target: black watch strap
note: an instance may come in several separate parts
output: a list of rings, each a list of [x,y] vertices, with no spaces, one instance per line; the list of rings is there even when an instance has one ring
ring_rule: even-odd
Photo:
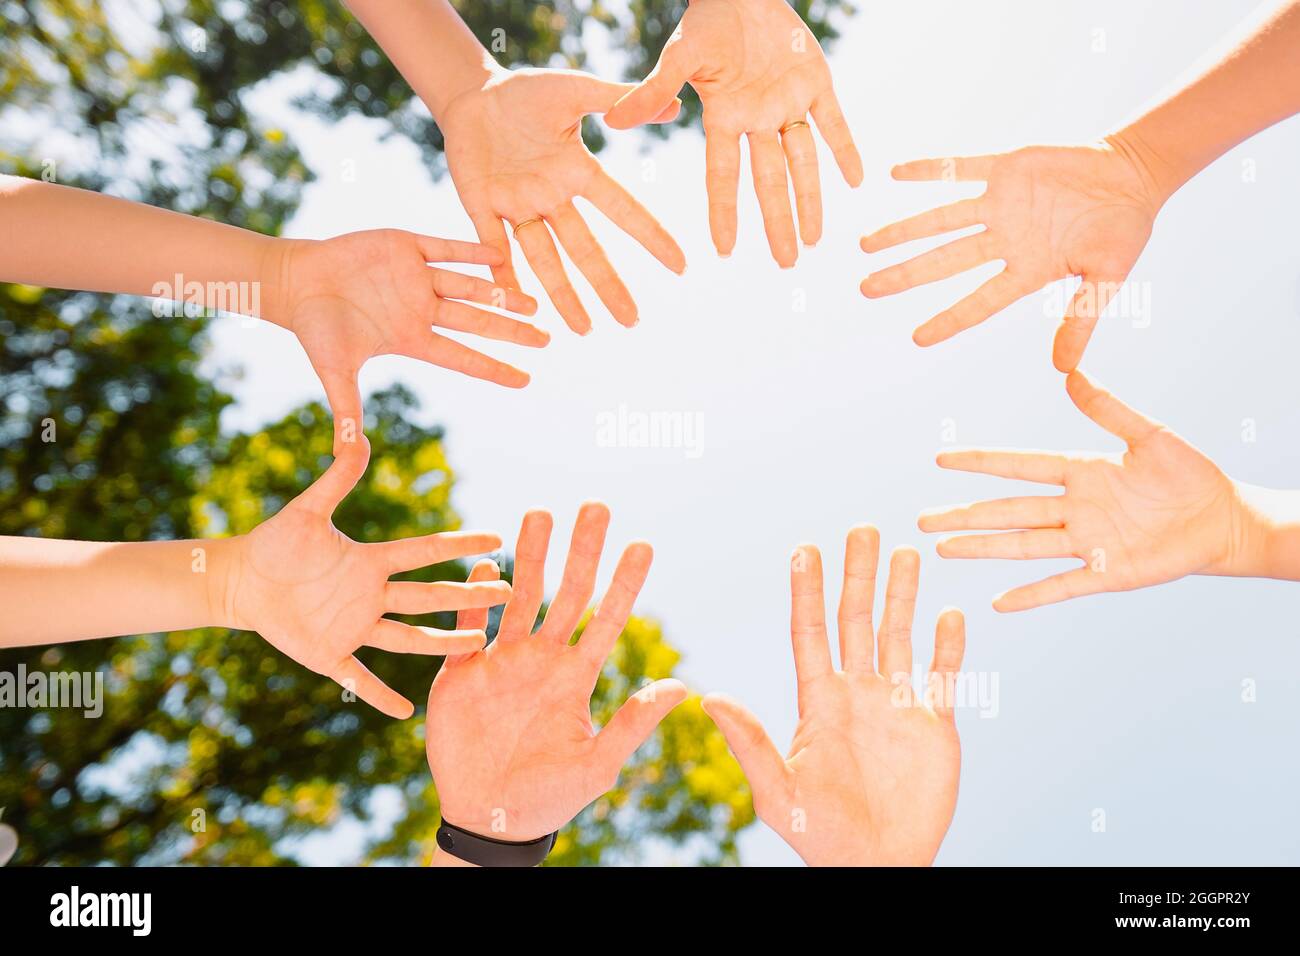
[[[482,867],[531,867],[540,864],[553,848],[556,838],[556,832],[531,841],[521,842],[511,842],[490,838],[460,828],[443,819],[436,835],[437,844],[444,851],[466,862]]]

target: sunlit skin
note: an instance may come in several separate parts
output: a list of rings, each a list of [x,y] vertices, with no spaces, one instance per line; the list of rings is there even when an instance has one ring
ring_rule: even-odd
[[[932,346],[976,325],[1051,282],[1075,275],[1083,280],[1058,326],[1053,345],[1053,364],[1065,373],[1077,368],[1101,314],[1127,278],[1147,242],[1158,211],[1183,184],[1244,139],[1300,111],[1300,0],[1278,3],[1192,81],[1134,121],[1098,143],[1072,146],[1034,146],[989,156],[921,160],[894,167],[893,177],[900,180],[982,181],[988,184],[983,194],[924,212],[873,232],[860,241],[864,252],[878,253],[906,243],[965,229],[979,230],[874,272],[861,283],[861,293],[873,299],[957,275],[987,262],[1002,261],[1003,269],[954,305],[920,325],[913,334],[917,345]]]
[[[607,124],[620,129],[655,121],[684,85],[689,82],[701,99],[706,140],[706,180],[711,234],[719,255],[730,256],[737,238],[737,200],[740,165],[740,136],[748,140],[751,171],[771,253],[782,268],[793,267],[799,254],[789,195],[793,180],[799,237],[806,246],[814,245],[822,235],[822,201],[815,141],[810,125],[799,125],[780,133],[792,123],[813,121],[832,152],[844,178],[854,188],[863,181],[862,163],[833,89],[830,70],[818,42],[785,0],[692,0],[650,75],[606,115]]]
[[[390,717],[409,717],[414,706],[378,679],[353,654],[359,647],[368,646],[396,653],[439,655],[467,652],[485,645],[483,629],[448,631],[412,626],[382,616],[389,613],[411,615],[500,605],[507,600],[511,586],[499,581],[470,584],[388,581],[390,575],[500,548],[501,537],[488,533],[452,532],[379,543],[358,543],[335,529],[330,516],[364,474],[370,450],[364,435],[350,444],[317,482],[239,542],[227,572],[224,616],[234,626],[259,632],[267,641],[306,667],[333,679]]]
[[[993,601],[997,611],[1018,611],[1089,594],[1151,586],[1194,574],[1286,575],[1286,568],[1265,558],[1270,519],[1251,503],[1251,496],[1192,445],[1162,425],[1138,413],[1076,371],[1065,382],[1072,402],[1090,419],[1126,444],[1123,454],[1060,454],[1032,451],[968,450],[944,452],[937,457],[940,467],[1063,486],[1063,494],[1006,498],[933,510],[920,515],[919,527],[927,532],[1002,531],[941,539],[937,553],[950,558],[1080,558],[1085,565],[1006,592]]]
[[[492,269],[497,284],[519,289],[506,227],[520,227],[513,236],[563,321],[574,331],[584,335],[592,329],[591,317],[565,272],[556,241],[584,276],[615,320],[627,328],[639,322],[637,305],[573,201],[578,198],[590,203],[673,272],[682,273],[687,265],[680,247],[647,209],[603,169],[581,140],[582,117],[608,111],[632,86],[610,82],[577,71],[558,69],[503,69],[484,48],[447,0],[349,0],[349,6],[434,116],[443,135],[448,166],[458,194],[482,242],[498,249],[505,258]],[[665,122],[675,118],[681,105],[672,96],[646,121]]]
[[[531,510],[521,526],[515,552],[515,590],[503,613],[496,639],[484,651],[447,658],[430,692],[425,743],[443,817],[461,828],[496,839],[523,842],[556,831],[614,785],[625,762],[687,693],[679,680],[657,680],[632,696],[597,733],[591,725],[590,698],[605,660],[626,625],[654,554],[643,540],[628,546],[601,601],[576,644],[568,644],[590,603],[610,515],[605,506],[589,502],[579,510],[562,582],[540,626],[533,632],[543,593],[542,572],[551,531],[551,515]],[[486,610],[461,613],[457,626],[476,630],[486,625]],[[479,562],[471,574],[471,581],[489,581],[498,574],[491,562]],[[454,866],[456,860],[439,851],[434,861]]]
[[[521,292],[478,277],[433,267],[428,263],[447,262],[497,266],[504,260],[499,250],[476,243],[450,240],[395,230],[373,230],[320,241],[293,240],[279,249],[280,257],[272,266],[279,280],[272,286],[280,291],[266,317],[295,333],[322,382],[337,424],[351,424],[347,434],[336,426],[336,444],[362,429],[362,404],[357,382],[358,371],[372,356],[398,354],[516,389],[529,383],[529,375],[434,329],[532,347],[546,346],[549,334],[529,324],[467,304],[471,302],[527,315],[536,313],[536,301]]]
[[[900,180],[986,181],[984,194],[941,207],[885,227],[861,239],[862,250],[873,254],[901,244],[975,226],[981,228],[870,275],[860,286],[864,295],[873,298],[891,295],[952,276],[996,259],[1004,263],[1003,269],[959,302],[920,325],[912,336],[918,345],[932,346],[980,323],[1025,296],[1058,279],[1079,275],[1084,280],[1068,305],[1054,345],[1054,361],[1063,371],[1075,367],[1101,311],[1122,285],[1149,238],[1160,203],[1129,153],[1109,143],[1075,147],[1032,147],[1001,155],[966,158],[921,160],[894,167],[893,177]]]
[[[428,266],[435,261],[499,266],[503,253],[482,245],[393,230],[359,232],[319,241],[282,239],[85,190],[13,176],[0,176],[0,281],[88,291],[157,296],[191,305],[257,317],[289,329],[298,339],[321,380],[335,418],[335,450],[362,430],[362,407],[357,382],[358,371],[371,356],[401,354],[515,389],[528,383],[527,374],[433,329],[536,347],[547,344],[548,334],[530,325],[466,303],[472,302],[531,316],[537,303],[517,290],[507,290],[486,280]]]
[[[891,557],[884,607],[878,632],[873,619],[880,536],[872,526],[852,528],[846,543],[844,582],[838,616],[840,670],[835,669],[828,642],[820,553],[811,544],[797,548],[791,562],[791,630],[797,681],[799,720],[791,748],[784,758],[750,710],[722,694],[707,694],[702,705],[721,730],[750,782],[756,813],[810,865],[930,865],[952,820],[957,798],[960,752],[951,692],[964,653],[965,630],[962,612],[949,608],[939,616],[926,694],[920,698],[911,687],[912,659],[911,635],[919,573],[919,556],[913,548],[898,548]]]
[[[679,274],[687,267],[684,253],[658,220],[627,190],[606,173],[581,139],[581,117],[608,110],[630,87],[574,71],[525,69],[495,74],[483,87],[460,95],[447,106],[440,124],[446,137],[447,162],[458,193],[482,241],[510,255],[503,221],[520,228],[513,234],[526,259],[566,324],[574,331],[585,335],[592,327],[591,318],[565,272],[555,243],[556,239],[617,322],[630,327],[639,321],[637,305],[573,201],[582,197],[642,245],[667,268]],[[519,287],[509,258],[493,270],[496,280],[504,286]],[[674,100],[665,106],[663,120],[675,116],[679,105]]]
[[[410,717],[414,706],[374,676],[353,654],[363,645],[397,653],[441,655],[471,652],[485,645],[482,627],[448,631],[410,626],[383,616],[487,608],[505,603],[511,587],[502,581],[420,583],[388,581],[393,574],[497,549],[502,541],[496,534],[461,532],[429,535],[382,543],[356,543],[332,525],[331,515],[365,472],[369,454],[367,439],[359,435],[311,486],[247,535],[205,540],[111,543],[0,536],[0,592],[25,595],[0,618],[0,647],[43,645],[119,635],[220,626],[255,631],[288,657],[344,686],[347,701],[359,698],[392,717]]]
[[[543,572],[553,520],[546,511],[527,513],[516,546],[512,595],[504,610],[496,638],[486,649],[448,658],[431,687],[426,720],[426,748],[444,819],[461,828],[495,839],[516,842],[533,840],[560,829],[594,799],[614,787],[624,764],[687,693],[680,681],[665,678],[648,685],[627,700],[598,733],[591,723],[590,698],[606,659],[625,626],[652,561],[652,549],[644,542],[634,542],[623,552],[608,589],[575,645],[569,642],[590,603],[609,520],[609,510],[600,503],[586,503],[577,518],[561,585],[539,628],[533,630],[544,594]],[[463,612],[457,626],[477,632],[487,624],[486,610]],[[494,563],[482,560],[472,571],[469,581],[488,583],[498,575]],[[439,850],[434,864],[457,865],[461,862]]]

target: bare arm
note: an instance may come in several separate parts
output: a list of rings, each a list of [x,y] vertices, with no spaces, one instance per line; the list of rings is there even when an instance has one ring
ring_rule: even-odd
[[[1122,129],[1115,137],[1139,152],[1161,193],[1166,197],[1221,155],[1254,134],[1300,111],[1300,0],[1289,0],[1280,6],[1269,4],[1252,16],[1248,35],[1180,90]]]
[[[0,537],[0,593],[5,596],[6,612],[0,616],[0,648],[60,643],[110,636],[176,630],[233,623],[224,619],[221,595],[235,539],[126,543],[51,540],[29,537]]]
[[[501,69],[478,41],[448,0],[409,0],[400,4],[385,0],[347,0],[347,6],[373,37],[441,125],[447,105],[460,93],[481,88],[487,80]]]
[[[79,189],[13,176],[0,176],[0,281],[96,292],[160,296],[276,321],[273,304],[278,293],[284,241],[220,223]]]

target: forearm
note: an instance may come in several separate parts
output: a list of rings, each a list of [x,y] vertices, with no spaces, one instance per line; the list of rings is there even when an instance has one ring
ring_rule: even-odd
[[[483,47],[447,0],[406,0],[398,4],[391,0],[345,0],[348,7],[376,41],[440,124],[448,104],[463,92],[481,88],[490,77],[501,69]]]
[[[1228,150],[1245,139],[1300,110],[1300,0],[1287,0],[1265,17],[1262,23],[1254,16],[1249,34],[1186,86],[1111,137],[1135,153],[1150,174],[1162,200]]]
[[[1268,489],[1237,483],[1238,500],[1234,522],[1234,555],[1225,573],[1234,576],[1265,577],[1285,580],[1300,581],[1300,491]]]
[[[89,542],[20,537],[0,537],[0,592],[6,612],[0,616],[0,647],[40,645],[120,635],[181,630],[205,626],[230,625],[226,596],[227,574],[238,538],[136,543]]]
[[[0,280],[44,287],[152,296],[275,320],[274,314],[282,280],[284,241],[239,228],[85,190],[13,176],[0,176]]]

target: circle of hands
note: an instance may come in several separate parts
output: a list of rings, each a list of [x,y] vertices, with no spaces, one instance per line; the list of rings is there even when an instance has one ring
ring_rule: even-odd
[[[814,124],[851,187],[862,182],[862,167],[819,46],[798,15],[782,0],[693,0],[648,78],[638,84],[613,83],[567,70],[506,70],[449,103],[443,123],[449,171],[480,242],[459,242],[389,229],[291,244],[279,262],[275,318],[299,338],[325,389],[336,422],[335,461],[318,481],[243,541],[224,596],[226,620],[259,632],[275,647],[392,717],[409,717],[414,708],[355,658],[357,648],[446,656],[428,697],[426,746],[444,817],[460,827],[508,841],[529,841],[555,831],[616,782],[622,766],[688,692],[678,680],[658,680],[635,693],[597,733],[589,698],[650,568],[651,548],[640,541],[624,550],[608,591],[585,624],[610,514],[592,502],[579,511],[561,586],[539,625],[551,516],[530,511],[520,532],[511,589],[490,559],[478,562],[465,583],[393,582],[393,574],[497,549],[501,539],[486,533],[437,534],[380,544],[355,543],[334,528],[330,515],[365,472],[368,456],[357,373],[371,356],[396,353],[512,388],[527,384],[527,373],[445,335],[449,331],[532,348],[548,344],[548,333],[517,318],[535,315],[538,302],[521,291],[506,225],[563,321],[583,335],[593,324],[559,257],[562,248],[618,324],[637,324],[637,304],[574,202],[581,197],[676,274],[687,265],[680,247],[643,204],[604,171],[581,139],[583,117],[599,112],[614,129],[675,120],[682,86],[691,84],[703,102],[709,229],[720,256],[735,248],[742,135],[771,255],[784,268],[821,237],[823,214]],[[860,289],[870,299],[892,295],[999,260],[1003,270],[914,331],[922,347],[945,341],[1058,279],[1082,278],[1056,333],[1052,357],[1078,410],[1126,444],[1120,456],[977,449],[941,453],[940,467],[1062,487],[1058,495],[1004,498],[925,512],[918,521],[923,532],[983,532],[940,540],[938,552],[949,558],[1079,558],[1085,565],[999,595],[997,610],[1018,611],[1087,594],[1141,587],[1196,573],[1231,573],[1245,550],[1241,494],[1216,465],[1180,437],[1125,405],[1076,370],[1099,318],[1130,274],[1164,200],[1135,151],[1115,137],[1100,143],[905,163],[892,170],[899,181],[984,181],[984,193],[921,213],[862,237],[861,249],[870,255],[952,232],[974,230],[867,276]],[[803,545],[791,560],[792,624],[799,720],[791,750],[783,757],[750,710],[727,696],[707,695],[703,703],[750,780],[756,812],[809,863],[929,864],[955,811],[960,755],[952,697],[965,643],[960,611],[940,614],[925,694],[912,690],[911,631],[920,559],[910,548],[893,552],[878,631],[872,619],[880,536],[862,525],[849,532],[838,622],[839,670],[828,646],[819,552]],[[459,620],[451,632],[410,626],[385,616],[455,610]],[[493,281],[431,266],[437,262],[488,266]],[[486,643],[489,608],[505,603],[495,641]]]

